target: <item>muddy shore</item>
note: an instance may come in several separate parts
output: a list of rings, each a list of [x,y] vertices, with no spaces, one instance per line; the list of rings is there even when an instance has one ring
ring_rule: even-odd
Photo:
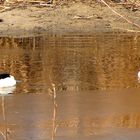
[[[82,33],[89,34],[107,32],[114,32],[112,31],[119,32],[140,31],[140,29],[132,24],[129,23],[114,13],[106,6],[98,2],[95,2],[91,4],[87,4],[80,2],[76,2],[78,3],[72,3],[67,5],[47,6],[38,6],[31,4],[33,5],[20,6],[16,8],[12,8],[8,10],[6,10],[0,13],[0,20],[1,18],[0,27],[0,36],[25,36],[45,34],[54,34],[77,33]],[[122,15],[133,22],[134,22],[140,25],[140,10],[133,11],[130,9],[125,8],[123,5],[119,4],[111,4],[112,8],[120,14]]]

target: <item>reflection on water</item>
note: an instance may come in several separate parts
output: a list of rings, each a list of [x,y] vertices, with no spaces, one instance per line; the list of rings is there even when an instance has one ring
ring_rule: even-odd
[[[0,117],[0,140],[1,138],[6,126],[8,133],[7,138],[16,140],[29,139],[40,140],[47,139],[68,140],[72,139],[77,140],[100,140],[112,140],[117,139],[121,140],[138,139],[140,135],[138,131],[140,128],[140,88],[140,83],[138,83],[137,74],[140,67],[140,35],[113,34],[94,35],[48,35],[39,37],[21,38],[0,38],[0,72],[10,72],[15,78],[21,82],[17,84],[16,90],[14,92],[11,96],[4,96],[4,103],[0,102],[1,105],[4,104],[5,120]],[[53,93],[52,84],[55,85],[57,96],[55,100],[50,97],[48,93]],[[0,112],[2,115],[2,111],[0,108]]]
[[[102,35],[96,35],[90,36],[74,35],[76,36],[69,35],[65,35],[57,36],[53,35],[41,37],[21,38],[22,39],[10,38],[0,38],[0,49],[1,53],[0,58],[0,71],[7,71],[11,73],[16,76],[20,80],[22,80],[22,84],[18,85],[20,90],[22,87],[22,92],[33,92],[31,93],[40,92],[46,92],[46,86],[50,86],[50,76],[52,81],[56,84],[59,90],[97,90],[125,88],[138,87],[139,85],[136,78],[138,70],[140,67],[140,46],[139,48],[140,41],[140,37],[135,35],[127,35],[106,34]]]

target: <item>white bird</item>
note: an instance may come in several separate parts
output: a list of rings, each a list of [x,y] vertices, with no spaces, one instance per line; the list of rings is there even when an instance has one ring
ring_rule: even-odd
[[[7,73],[3,73],[1,74],[0,75],[0,88],[11,87],[16,85],[16,81],[14,77],[11,75]]]
[[[0,95],[4,95],[11,94],[15,91],[16,87],[17,86],[12,86],[10,87],[6,87],[0,88]]]

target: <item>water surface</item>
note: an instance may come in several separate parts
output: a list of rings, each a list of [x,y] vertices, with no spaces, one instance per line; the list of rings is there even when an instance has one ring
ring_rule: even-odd
[[[27,139],[40,140],[48,140],[52,139],[61,140],[68,140],[72,139],[77,140],[103,140],[112,140],[116,139],[123,140],[139,139],[140,133],[140,83],[138,83],[137,74],[140,67],[140,36],[135,34],[109,34],[88,35],[49,35],[37,37],[23,38],[0,38],[0,72],[9,72],[22,82],[17,84],[16,88],[13,93],[6,96],[1,96],[0,104],[1,104],[0,111],[1,115],[0,120],[0,139],[8,138],[6,139],[23,140]],[[54,102],[52,94],[55,86],[56,93],[56,99]]]

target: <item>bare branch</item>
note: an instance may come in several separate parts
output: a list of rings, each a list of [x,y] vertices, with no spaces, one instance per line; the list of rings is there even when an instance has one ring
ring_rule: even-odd
[[[140,24],[139,26],[138,24],[131,21],[122,15],[120,14],[109,6],[104,0],[99,0],[103,3],[114,13],[125,20],[129,23],[134,25],[139,28],[140,28]]]

